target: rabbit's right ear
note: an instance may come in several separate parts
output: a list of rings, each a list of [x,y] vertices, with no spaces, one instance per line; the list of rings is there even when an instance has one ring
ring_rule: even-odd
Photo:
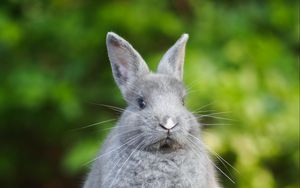
[[[122,93],[125,94],[126,90],[131,88],[131,82],[150,72],[147,65],[143,59],[139,54],[127,41],[116,34],[112,32],[108,32],[106,40],[107,50],[108,48],[108,54],[111,65],[114,78]]]
[[[185,52],[185,48],[187,41],[189,37],[188,34],[183,34],[177,41],[165,54],[159,64],[157,71],[159,73],[167,74],[168,75],[173,76],[179,80],[182,80],[183,78],[183,71]]]

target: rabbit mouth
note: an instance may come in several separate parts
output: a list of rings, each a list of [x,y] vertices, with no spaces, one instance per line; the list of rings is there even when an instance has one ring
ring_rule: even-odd
[[[161,141],[160,145],[160,149],[164,150],[167,149],[171,149],[172,143],[173,142],[174,142],[171,138],[167,137],[167,138]]]
[[[152,149],[157,150],[163,152],[171,152],[176,150],[182,148],[181,144],[179,143],[174,139],[168,136],[165,138],[164,138],[161,140],[155,143],[151,146]]]

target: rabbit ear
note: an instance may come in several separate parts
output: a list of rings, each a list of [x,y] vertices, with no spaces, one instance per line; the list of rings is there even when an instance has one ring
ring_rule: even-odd
[[[188,39],[188,34],[183,34],[177,41],[165,54],[159,64],[157,71],[159,73],[167,74],[175,77],[180,80],[182,80],[183,76],[183,69],[185,53],[185,49],[186,43]]]
[[[117,83],[123,94],[129,86],[130,82],[149,72],[148,66],[139,54],[127,41],[116,34],[112,32],[108,32],[106,40],[107,50],[108,48],[108,54],[111,65],[114,78]]]

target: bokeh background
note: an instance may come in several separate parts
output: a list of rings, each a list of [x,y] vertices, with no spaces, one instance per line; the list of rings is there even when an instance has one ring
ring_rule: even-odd
[[[237,171],[227,165],[227,169],[215,158],[217,164],[235,183],[235,184],[219,172],[220,180],[225,188],[299,188],[299,28],[298,1],[269,0],[265,1],[253,0],[240,1],[236,0],[174,0],[170,1],[156,0],[149,1],[111,0],[92,1],[88,0],[1,0],[0,5],[0,158],[0,171],[1,187],[37,187],[41,188],[80,187],[88,168],[87,161],[93,159],[109,128],[114,125],[119,114],[98,104],[127,107],[119,91],[113,80],[105,46],[105,36],[108,31],[115,31],[132,43],[154,70],[162,55],[177,39],[184,32],[191,34],[187,48],[185,70],[185,81],[190,90],[186,105],[193,111],[201,108],[203,117],[200,121],[208,125],[204,126],[204,139],[211,150],[215,151],[236,168]],[[93,123],[112,119],[104,124],[80,128]]]

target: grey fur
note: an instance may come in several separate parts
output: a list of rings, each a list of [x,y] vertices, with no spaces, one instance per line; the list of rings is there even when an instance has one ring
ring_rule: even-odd
[[[181,80],[183,67],[184,49],[188,36],[185,33],[166,54],[160,63],[158,70],[159,73],[150,73],[146,64],[140,56],[124,39],[113,33],[108,33],[107,38],[107,46],[115,80],[120,88],[124,97],[128,103],[128,106],[121,116],[116,126],[111,132],[105,141],[98,156],[92,166],[84,185],[84,188],[143,188],[218,188],[219,186],[216,179],[213,165],[205,148],[201,140],[200,131],[200,126],[192,113],[188,111],[182,103],[185,94],[185,90]],[[168,131],[158,125],[164,123],[169,117],[178,125]],[[143,97],[146,107],[142,110],[138,104],[137,99]],[[115,69],[119,66],[123,66],[122,72]]]
[[[171,75],[180,80],[182,80],[183,76],[183,69],[185,53],[185,49],[186,43],[188,39],[189,38],[187,34],[183,34],[173,46],[166,52],[161,61],[159,64],[157,71],[159,73],[167,74]]]

